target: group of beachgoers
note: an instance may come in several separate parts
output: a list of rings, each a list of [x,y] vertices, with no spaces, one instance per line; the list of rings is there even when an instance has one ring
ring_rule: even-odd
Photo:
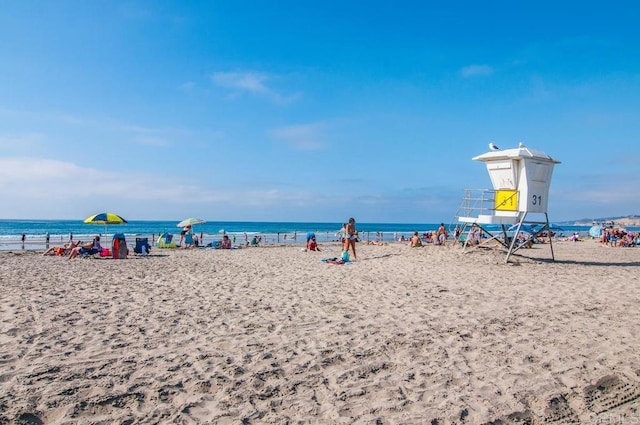
[[[357,261],[356,246],[356,242],[359,242],[355,219],[351,217],[348,222],[343,224],[341,231],[342,254],[342,258],[349,260],[352,258]],[[432,232],[423,233],[422,239],[416,230],[408,242],[408,246],[413,247],[420,247],[427,243],[431,243],[434,245],[445,246],[449,235],[444,224],[445,223],[441,223],[438,229]],[[307,234],[306,251],[321,251],[317,244],[315,234],[311,232]],[[386,245],[381,241],[368,241],[367,244],[372,245]],[[406,242],[403,235],[397,240],[400,242]],[[456,238],[460,233],[459,227],[456,227]]]
[[[356,242],[359,242],[355,219],[351,217],[348,222],[343,224],[340,233],[341,233],[342,253],[342,259],[346,261],[350,260],[350,253],[351,251],[353,260],[357,260],[356,247]],[[315,232],[308,232],[306,236],[306,244],[305,251],[321,251],[321,250],[317,243]]]
[[[183,228],[180,233],[180,239],[177,247],[187,248],[198,247],[200,243],[200,239],[198,238],[197,234],[193,233],[191,224],[189,224]]]
[[[603,246],[618,247],[634,247],[640,245],[640,232],[628,232],[623,229],[615,229],[612,225],[608,228],[603,228],[600,241]]]
[[[419,232],[415,231],[410,239],[409,238],[408,246],[413,247],[421,247],[428,243],[431,244],[441,246],[445,246],[449,235],[444,224],[445,223],[441,223],[438,229],[431,232],[427,232],[423,233],[422,237],[419,236]],[[456,238],[459,237],[459,227],[456,227]],[[404,236],[399,237],[399,242],[405,242]]]
[[[109,251],[100,245],[100,236],[96,235],[91,242],[75,241],[71,240],[60,247],[51,247],[43,253],[44,256],[53,255],[65,257],[70,260],[80,256],[90,256],[103,253],[104,251]],[[105,256],[110,254],[105,252]]]
[[[342,245],[342,258],[357,260],[356,247],[356,242],[359,242],[355,219],[351,217],[348,222],[343,224],[341,231],[339,232]],[[415,231],[407,244],[411,247],[420,247],[428,243],[440,246],[445,246],[449,237],[449,235],[443,222],[438,229],[431,232],[426,232],[420,237],[419,232]],[[307,234],[305,251],[321,251],[317,243],[315,234],[312,231]],[[377,240],[372,241],[368,241],[367,244],[372,245],[386,245],[383,241]],[[460,228],[456,225],[455,233],[456,237],[460,237]],[[402,234],[397,241],[403,243],[407,241]]]

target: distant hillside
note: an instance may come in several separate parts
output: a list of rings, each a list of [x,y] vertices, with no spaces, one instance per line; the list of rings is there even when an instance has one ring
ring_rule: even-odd
[[[616,225],[625,226],[640,226],[640,215],[630,215],[628,216],[609,217],[601,218],[586,218],[574,221],[575,222],[569,222],[563,223],[568,225],[589,226],[593,224],[594,222],[599,223],[608,223],[612,222]]]

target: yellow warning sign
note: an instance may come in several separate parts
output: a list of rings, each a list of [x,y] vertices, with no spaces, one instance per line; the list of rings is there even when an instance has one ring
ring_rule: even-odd
[[[517,211],[518,205],[518,191],[514,190],[497,190],[495,194],[495,210],[500,211]]]

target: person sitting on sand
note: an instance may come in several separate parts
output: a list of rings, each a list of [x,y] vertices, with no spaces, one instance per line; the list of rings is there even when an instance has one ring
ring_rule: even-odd
[[[409,246],[412,247],[423,247],[422,242],[417,231],[415,231],[409,243]]]
[[[316,236],[314,232],[308,232],[306,235],[306,246],[308,250],[309,248],[309,244],[312,239],[314,239],[315,241]]]
[[[318,247],[317,242],[315,236],[308,241],[307,248],[310,251],[320,251],[322,250]]]
[[[228,236],[229,235],[224,235],[222,240],[220,244],[220,249],[231,249],[232,247],[231,241]]]
[[[71,250],[68,259],[72,259],[76,257],[80,254],[87,255],[94,255],[102,251],[102,248],[100,244],[100,236],[95,236],[92,242],[91,242],[77,246]]]
[[[51,247],[43,253],[43,256],[51,255],[64,256],[68,255],[71,251],[74,248],[81,242],[79,241],[77,242],[69,242],[65,243],[62,247]]]

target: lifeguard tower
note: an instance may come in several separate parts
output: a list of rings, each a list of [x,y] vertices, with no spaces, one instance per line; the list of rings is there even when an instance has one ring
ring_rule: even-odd
[[[551,234],[547,210],[549,189],[554,165],[560,163],[542,151],[529,148],[520,143],[518,148],[501,150],[490,143],[490,151],[471,159],[485,163],[493,186],[493,190],[466,189],[463,203],[456,215],[459,222],[463,224],[461,235],[465,235],[464,245],[465,249],[475,241],[474,247],[494,245],[507,250],[505,263],[509,261],[511,254],[524,247],[529,246],[542,235],[548,235],[552,259],[555,260],[551,239]],[[518,237],[525,224],[529,236],[523,240],[518,241]],[[530,214],[537,214],[538,220],[531,220]],[[494,235],[499,225],[503,232]]]

